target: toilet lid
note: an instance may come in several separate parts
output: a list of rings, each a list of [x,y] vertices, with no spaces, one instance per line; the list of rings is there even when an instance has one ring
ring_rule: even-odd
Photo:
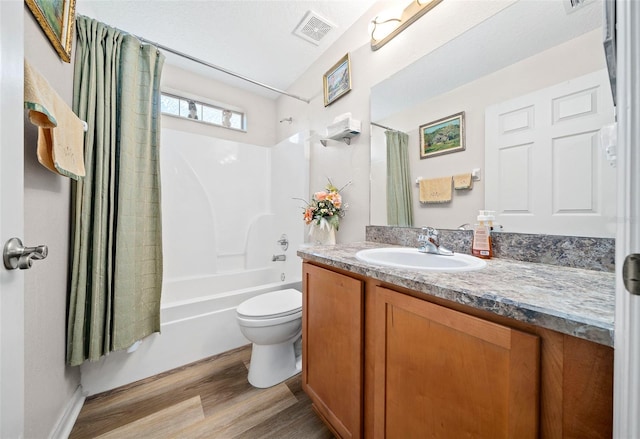
[[[286,289],[259,295],[245,301],[238,306],[237,310],[238,314],[248,317],[257,318],[264,318],[288,315],[301,311],[302,305],[302,296],[301,292],[294,289]]]

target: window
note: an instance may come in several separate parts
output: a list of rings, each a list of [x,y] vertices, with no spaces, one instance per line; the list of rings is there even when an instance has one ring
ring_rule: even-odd
[[[163,92],[161,95],[161,112],[168,115],[185,118],[227,128],[244,131],[246,130],[246,123],[245,114],[239,111],[227,109],[218,106],[200,102],[195,100]]]

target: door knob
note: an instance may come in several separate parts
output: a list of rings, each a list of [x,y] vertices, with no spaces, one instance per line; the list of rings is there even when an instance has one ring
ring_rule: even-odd
[[[12,270],[17,268],[22,269],[27,269],[31,268],[33,260],[40,260],[46,258],[48,254],[48,249],[46,245],[41,245],[34,247],[24,247],[20,239],[16,238],[12,238],[4,245],[3,258],[4,264],[7,269]]]
[[[634,253],[636,254],[628,254],[624,261],[622,272],[624,285],[628,292],[635,295],[640,295],[640,254]]]

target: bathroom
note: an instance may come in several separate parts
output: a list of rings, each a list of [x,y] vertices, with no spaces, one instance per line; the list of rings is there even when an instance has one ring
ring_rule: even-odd
[[[309,148],[309,173],[304,198],[325,186],[328,176],[338,187],[352,181],[342,195],[350,207],[338,233],[338,243],[364,241],[366,226],[372,224],[374,212],[370,207],[370,156],[369,138],[375,131],[369,128],[371,89],[387,78],[400,71],[445,42],[433,35],[438,25],[435,14],[439,8],[467,8],[458,15],[481,21],[509,6],[513,2],[487,2],[475,3],[445,1],[431,13],[424,16],[383,48],[373,53],[369,46],[369,20],[388,7],[384,1],[363,9],[360,18],[303,73],[288,89],[291,93],[312,98],[311,104],[284,97],[265,99],[256,93],[247,93],[239,89],[228,90],[216,100],[233,104],[237,98],[253,110],[249,121],[258,131],[225,133],[229,141],[271,147],[292,136],[302,135],[301,143]],[[25,138],[24,165],[24,238],[29,245],[46,243],[51,251],[47,259],[24,274],[24,347],[16,348],[23,358],[17,365],[24,370],[24,389],[18,390],[11,406],[25,406],[15,415],[24,421],[24,437],[45,437],[54,431],[79,394],[80,372],[64,366],[66,286],[67,278],[69,184],[65,179],[52,177],[40,169]],[[62,96],[71,96],[73,67],[60,61],[27,8],[20,2],[2,2],[2,30],[11,33],[18,59],[29,58],[46,76]],[[326,108],[322,98],[322,75],[347,52],[351,55],[353,90]],[[362,133],[351,140],[351,145],[331,141],[326,148],[314,138],[345,112],[362,121]],[[201,89],[211,84],[199,74],[180,72],[168,66],[163,74],[170,88],[201,95]],[[163,128],[182,129],[189,122],[164,117]],[[454,228],[463,223],[474,223],[476,211],[447,226]],[[90,10],[90,1],[78,0],[77,10]],[[473,195],[480,193],[484,180],[480,180]],[[5,409],[3,404],[3,421],[7,412],[9,417],[14,409]],[[427,115],[414,125],[433,119]],[[207,131],[199,125],[195,130],[201,134]],[[304,241],[304,228],[296,238]],[[422,220],[415,226],[428,225],[428,220]],[[15,139],[17,144],[23,142],[21,133]],[[3,387],[3,394],[16,390]],[[289,249],[290,260],[298,260]],[[3,315],[3,325],[11,321]],[[292,121],[278,122],[290,116]],[[472,22],[459,25],[473,27]],[[446,229],[446,224],[433,224]],[[450,154],[451,159],[461,154]],[[276,232],[276,241],[282,232]],[[482,162],[477,167],[485,168]]]

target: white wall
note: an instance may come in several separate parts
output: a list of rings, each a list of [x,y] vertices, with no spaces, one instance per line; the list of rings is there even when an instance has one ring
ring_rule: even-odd
[[[509,5],[513,1],[449,1],[443,2],[406,29],[397,37],[376,52],[371,51],[369,43],[368,23],[375,15],[393,2],[378,2],[314,63],[287,91],[311,99],[310,105],[285,97],[278,98],[276,119],[293,116],[293,124],[281,124],[278,128],[279,139],[308,128],[323,135],[327,125],[333,122],[336,117],[350,111],[354,119],[362,120],[362,131],[348,146],[343,143],[331,142],[324,148],[317,139],[311,143],[310,192],[321,190],[326,184],[326,178],[330,177],[336,186],[340,186],[351,180],[353,184],[343,192],[343,200],[349,204],[349,208],[337,234],[337,242],[348,242],[364,240],[365,226],[369,224],[370,137],[369,120],[370,88],[377,83],[443,44],[454,36],[482,21]],[[352,90],[325,109],[322,86],[322,75],[347,52],[351,53]]]
[[[435,178],[470,172],[474,168],[481,168],[483,172],[481,180],[475,183],[471,191],[454,191],[452,202],[444,204],[419,204],[417,186],[414,185],[414,222],[416,226],[428,225],[439,228],[455,228],[464,223],[474,224],[478,210],[484,209],[485,156],[484,152],[485,140],[484,111],[489,106],[605,68],[605,60],[602,54],[602,29],[597,29],[565,43],[545,51],[437,97],[430,99],[387,118],[379,123],[409,133],[409,153],[412,182],[418,177]],[[439,156],[437,160],[419,158],[419,143],[418,126],[446,115],[465,110],[466,151]],[[376,129],[372,140],[373,156],[384,157],[385,150],[383,129]],[[380,196],[372,197],[371,210],[377,213],[386,211],[384,191],[379,191]],[[372,166],[372,180],[384,182],[386,171],[381,161],[376,161]],[[386,224],[386,215],[378,215],[371,220],[373,224]]]
[[[36,155],[37,128],[25,119],[24,184],[24,207],[25,229],[24,244],[30,246],[44,244],[48,245],[49,253],[45,260],[35,262],[30,270],[25,271],[25,437],[32,438],[48,437],[65,411],[80,383],[79,369],[65,366],[67,281],[69,248],[69,224],[70,183],[69,179],[53,173],[39,164]],[[73,65],[62,62],[26,6],[24,10],[25,32],[25,56],[34,68],[41,72],[62,98],[71,106],[73,83]]]

